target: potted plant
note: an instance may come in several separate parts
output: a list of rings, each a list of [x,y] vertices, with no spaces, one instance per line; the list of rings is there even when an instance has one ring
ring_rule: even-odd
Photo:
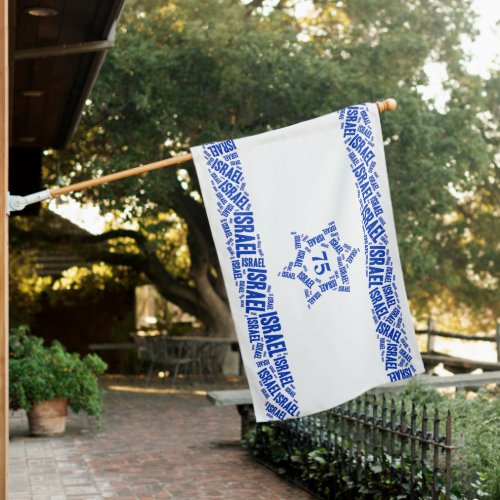
[[[64,432],[68,405],[75,412],[84,411],[91,416],[99,416],[102,412],[102,391],[98,383],[98,378],[108,367],[98,355],[91,354],[81,358],[79,354],[67,352],[60,342],[55,341],[48,347],[44,346],[43,339],[28,334],[28,327],[19,327],[12,330],[9,341],[9,368],[10,408],[15,409],[23,409],[27,411],[30,428],[32,435],[52,435]]]

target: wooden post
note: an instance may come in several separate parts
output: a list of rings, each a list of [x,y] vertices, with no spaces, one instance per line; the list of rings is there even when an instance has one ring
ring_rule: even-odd
[[[500,361],[500,322],[497,322],[496,327],[496,337],[497,355],[497,359],[499,363]]]
[[[9,116],[9,89],[8,84],[9,80],[8,47],[8,0],[0,0],[0,7],[0,399],[0,498],[6,499],[8,492],[8,418],[9,414],[8,395],[8,318],[9,314],[8,307],[8,220],[6,210],[6,201],[8,186]]]
[[[429,316],[428,323],[428,327],[427,348],[427,353],[431,353],[434,352],[435,338],[434,334],[433,333],[435,329],[435,323],[431,316],[430,318]],[[434,373],[434,367],[433,367],[426,370],[426,374],[431,375],[435,374]]]
[[[434,350],[435,341],[435,337],[433,333],[435,329],[435,321],[431,318],[433,317],[429,317],[428,324],[428,328],[427,349],[427,353],[432,353]]]

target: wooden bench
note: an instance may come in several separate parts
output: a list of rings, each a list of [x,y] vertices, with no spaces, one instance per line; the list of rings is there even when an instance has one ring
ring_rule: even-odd
[[[241,439],[243,440],[248,432],[255,426],[256,420],[249,388],[239,390],[221,390],[208,392],[207,397],[211,403],[217,406],[236,406],[238,412],[241,418]]]
[[[88,347],[89,351],[98,351],[96,352],[105,351],[128,350],[134,349],[134,343],[130,342],[124,342],[120,343],[97,343],[89,344]]]
[[[255,426],[255,416],[249,388],[240,390],[221,390],[208,392],[207,397],[211,403],[217,406],[236,406],[242,422],[241,432],[242,440],[247,432]],[[413,378],[423,383],[435,387],[478,388],[486,385],[495,384],[500,384],[500,371],[490,371],[490,372],[479,374],[466,374],[443,377],[432,376],[423,374]],[[409,380],[403,380],[398,382],[387,384],[368,391],[369,394],[393,393],[400,392],[409,382]]]
[[[135,372],[135,362],[132,362],[129,355],[124,354],[134,349],[134,344],[131,342],[122,342],[118,343],[114,342],[109,343],[96,343],[88,344],[88,350],[99,355],[101,357],[118,372],[123,372],[129,369],[133,365],[133,369]],[[119,352],[123,354],[118,355]]]

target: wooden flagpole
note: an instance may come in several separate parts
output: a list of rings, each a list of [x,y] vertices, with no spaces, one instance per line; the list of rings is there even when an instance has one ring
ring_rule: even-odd
[[[144,165],[125,170],[97,178],[50,190],[51,197],[55,197],[60,195],[82,190],[91,187],[147,172],[162,168],[184,163],[192,159],[192,154],[186,154],[168,159],[162,160]]]
[[[78,191],[95,186],[132,176],[159,169],[184,163],[192,160],[192,154],[185,154],[172,158],[158,161],[111,174],[94,179],[62,187],[49,190],[51,197],[55,197],[72,192]],[[398,102],[394,99],[390,98],[383,101],[375,102],[379,113],[386,111],[392,111],[396,109]]]

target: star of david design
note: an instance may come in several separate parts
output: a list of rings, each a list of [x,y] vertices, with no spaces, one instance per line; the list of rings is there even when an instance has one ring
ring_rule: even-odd
[[[341,293],[350,293],[351,291],[348,269],[360,252],[360,250],[342,241],[335,222],[331,221],[327,226],[318,233],[313,235],[303,234],[296,232],[291,233],[295,252],[295,256],[283,269],[277,276],[294,281],[303,288],[304,296],[309,310],[323,295],[336,292]]]

